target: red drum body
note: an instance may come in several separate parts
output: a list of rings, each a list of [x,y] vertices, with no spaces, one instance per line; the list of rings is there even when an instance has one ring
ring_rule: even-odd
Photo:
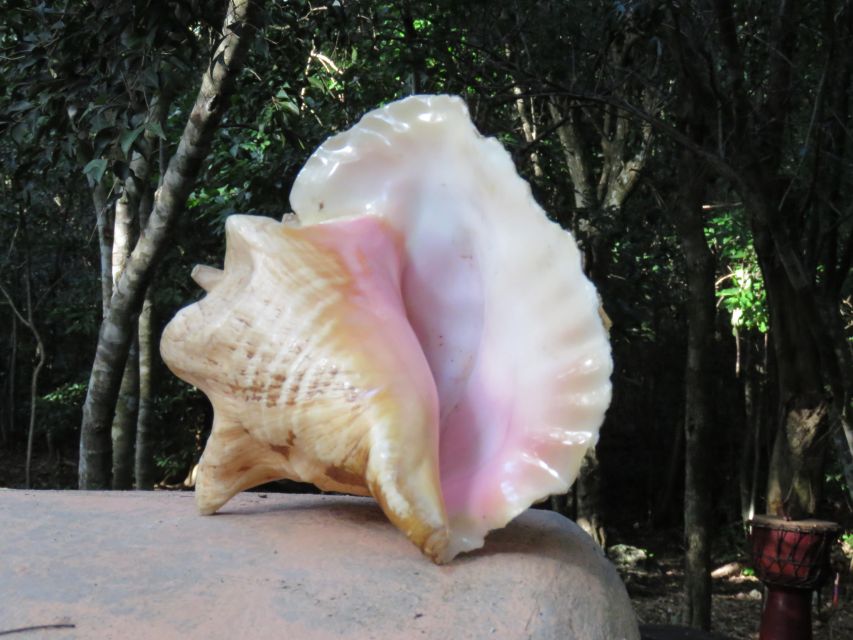
[[[818,520],[790,521],[771,516],[757,516],[750,522],[753,565],[757,575],[768,587],[761,623],[760,640],[811,640],[811,591],[821,586],[829,576],[829,557],[831,546],[840,532],[840,527],[836,523]]]

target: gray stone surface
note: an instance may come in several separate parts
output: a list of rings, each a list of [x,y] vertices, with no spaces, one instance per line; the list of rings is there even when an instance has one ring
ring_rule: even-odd
[[[639,633],[630,603],[619,576],[588,537],[571,522],[554,513],[530,510],[505,529],[491,534],[484,550],[463,556],[446,566],[435,566],[389,524],[372,500],[352,497],[244,494],[229,502],[217,516],[197,516],[192,493],[36,492],[0,490],[0,631],[38,625],[67,624],[75,627],[34,630],[10,636],[29,639],[154,638],[285,638],[297,640],[392,638],[639,640]]]

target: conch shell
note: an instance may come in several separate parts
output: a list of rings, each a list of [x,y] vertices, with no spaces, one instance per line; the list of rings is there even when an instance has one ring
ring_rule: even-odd
[[[296,216],[280,223],[265,217],[234,215],[227,220],[225,270],[197,266],[192,276],[208,293],[201,301],[180,311],[164,332],[160,351],[174,373],[202,390],[214,404],[214,426],[198,468],[196,495],[201,513],[213,513],[238,492],[271,480],[287,478],[311,482],[324,490],[374,496],[391,521],[437,563],[482,546],[489,530],[502,527],[537,500],[569,490],[587,449],[594,444],[610,398],[611,355],[595,289],[582,274],[578,250],[572,236],[549,221],[499,143],[477,133],[461,99],[447,96],[413,96],[369,113],[350,130],[330,138],[308,159],[290,194]]]

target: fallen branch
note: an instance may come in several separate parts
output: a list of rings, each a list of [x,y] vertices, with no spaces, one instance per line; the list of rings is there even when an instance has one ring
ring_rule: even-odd
[[[0,636],[33,631],[51,629],[61,629],[76,628],[76,625],[72,623],[57,623],[59,624],[39,625],[16,628],[7,630],[0,630]]]

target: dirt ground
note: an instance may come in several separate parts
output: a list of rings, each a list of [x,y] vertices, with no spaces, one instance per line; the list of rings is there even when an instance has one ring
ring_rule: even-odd
[[[680,624],[682,611],[682,558],[677,549],[664,550],[642,566],[620,571],[641,624]],[[712,630],[734,640],[757,640],[762,607],[763,587],[760,581],[752,575],[744,562],[732,562],[717,568],[713,582],[712,611]],[[834,564],[842,573],[837,607],[832,605],[832,585],[826,585],[812,607],[814,640],[853,640],[853,586],[851,582],[850,562],[853,557],[853,549],[848,548],[846,557],[839,547],[835,555]]]

